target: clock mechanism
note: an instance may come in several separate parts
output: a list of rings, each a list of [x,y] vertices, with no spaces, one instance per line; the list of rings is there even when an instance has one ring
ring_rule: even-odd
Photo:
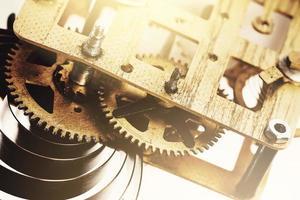
[[[205,1],[187,0],[86,0],[82,1],[68,0],[26,0],[17,17],[13,14],[7,19],[7,29],[0,29],[1,94],[0,115],[1,190],[12,196],[28,199],[137,199],[142,179],[144,162],[211,189],[234,199],[257,199],[263,187],[272,161],[277,152],[286,148],[293,138],[300,134],[297,128],[300,112],[300,37],[298,33],[300,25],[300,2],[296,0],[279,1],[263,0],[209,0]],[[219,141],[229,134],[236,134],[244,139],[233,170],[228,171],[200,158],[203,153],[210,150]]]

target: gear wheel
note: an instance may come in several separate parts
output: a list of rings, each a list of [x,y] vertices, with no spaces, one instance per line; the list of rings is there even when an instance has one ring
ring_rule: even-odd
[[[155,98],[136,88],[127,84],[116,81],[107,82],[104,77],[100,78],[106,83],[105,87],[106,91],[104,95],[100,95],[100,104],[103,111],[111,124],[117,132],[117,133],[135,143],[140,147],[144,148],[146,152],[158,152],[162,154],[173,155],[177,156],[182,155],[186,155],[192,153],[196,154],[198,151],[202,152],[217,142],[223,132],[218,125],[212,122],[196,117],[181,109],[175,107],[165,106],[165,103],[159,102]],[[174,69],[174,60],[165,60],[161,62],[152,57],[157,67],[165,68],[167,63],[167,67],[172,66]]]
[[[12,49],[8,56],[7,65],[6,79],[11,96],[13,97],[19,108],[24,110],[25,114],[29,115],[30,119],[45,130],[61,136],[62,137],[69,137],[69,139],[75,139],[79,141],[107,141],[107,136],[103,134],[99,128],[101,124],[99,124],[91,107],[92,102],[87,102],[79,104],[69,99],[62,95],[54,83],[56,73],[57,74],[59,65],[65,62],[65,58],[54,53],[25,44],[18,45],[16,49]]]

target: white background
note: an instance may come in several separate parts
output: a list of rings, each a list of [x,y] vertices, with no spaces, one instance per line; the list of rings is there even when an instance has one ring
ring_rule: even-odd
[[[228,198],[221,195],[210,190],[190,182],[148,165],[145,165],[142,186],[139,198],[141,200],[164,199],[180,200],[185,199],[221,200],[228,199]],[[300,200],[300,194],[299,184],[300,178],[300,162],[299,158],[300,150],[300,139],[295,139],[292,143],[286,150],[280,151],[273,162],[268,181],[267,182],[266,187],[260,199],[263,200]],[[6,18],[8,14],[17,10],[24,0],[0,0],[0,27],[6,27]],[[233,143],[231,144],[227,142],[224,135],[224,142],[220,141],[220,144],[216,145],[214,152],[209,152],[217,157],[214,162],[225,162],[230,158],[229,153],[232,148]],[[5,198],[2,193],[0,191],[0,198]],[[210,157],[209,153],[206,157]]]

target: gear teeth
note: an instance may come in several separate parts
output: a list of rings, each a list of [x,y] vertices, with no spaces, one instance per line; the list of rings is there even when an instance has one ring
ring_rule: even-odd
[[[209,147],[208,145],[203,145],[203,149],[204,147],[206,151],[207,149],[208,151]]]
[[[117,122],[114,118],[113,119],[112,117],[109,121],[109,124],[113,126],[118,123]]]
[[[8,66],[12,64],[11,63],[10,61],[5,61],[7,62],[5,66],[4,67],[5,72],[11,72],[10,66]]]
[[[212,141],[216,143],[217,141],[218,143],[218,139],[217,138],[213,138]]]
[[[31,112],[30,112],[27,108],[24,112],[24,115],[28,116],[31,117],[29,116],[33,113]]]
[[[58,136],[63,137],[62,134],[63,133],[62,129],[57,129],[56,134],[56,135],[60,135]]]
[[[29,52],[28,51],[25,44],[25,49],[24,53],[19,54],[19,50],[23,50],[24,49],[20,49],[22,45],[20,44],[16,44],[15,46],[11,48],[7,54],[6,58],[6,62],[4,68],[5,81],[7,82],[7,87],[9,91],[9,95],[14,99],[14,101],[19,109],[24,110],[24,115],[28,115],[31,123],[39,127],[48,132],[58,135],[62,137],[67,137],[73,139],[76,137],[79,141],[83,140],[85,141],[89,141],[93,140],[96,142],[101,139],[100,138],[95,138],[97,137],[91,138],[87,136],[83,137],[73,133],[66,132],[59,128],[56,128],[49,123],[49,121],[45,120],[41,120],[41,118],[37,115],[32,112],[32,110],[26,106],[27,102],[26,99],[22,98],[23,93],[19,94],[18,90],[19,89],[15,87],[15,83],[19,83],[13,79],[15,79],[13,75],[12,70],[14,70],[14,64],[16,64],[15,59],[18,59],[24,55],[25,55]],[[102,87],[100,91],[101,91],[100,95],[104,95],[104,88]],[[62,75],[63,71],[58,71],[57,70],[58,74]]]
[[[98,141],[96,137],[94,136],[92,136],[91,139],[91,141],[96,142]]]
[[[195,150],[191,149],[192,153],[195,154],[197,153]]]
[[[107,105],[105,103],[101,103],[100,105],[102,109],[103,107],[103,109],[107,108]]]
[[[213,146],[214,144],[213,140],[212,142],[211,140],[208,144],[209,146]]]
[[[174,151],[171,151],[169,156],[173,157],[177,157],[176,156]]]
[[[169,156],[184,156],[201,152],[201,153],[208,149],[216,143],[221,136],[221,133],[214,133],[208,141],[205,140],[202,142],[207,144],[200,144],[196,146],[198,147],[187,149],[189,148],[180,148],[179,150],[172,148],[174,147],[166,148],[165,146],[162,148],[157,144],[144,141],[140,140],[136,136],[129,132],[124,128],[123,128],[122,124],[118,119],[113,116],[113,107],[115,106],[105,102],[109,97],[104,96],[104,94],[98,91],[99,99],[99,104],[105,116],[108,120],[109,125],[114,129],[117,134],[119,134],[123,138],[127,140],[131,143],[136,145],[140,148],[144,149],[146,153],[150,152],[156,154],[161,154]],[[138,59],[151,62],[150,59],[154,59],[158,58],[161,59],[165,59],[158,55],[148,54],[137,54],[136,57]],[[162,63],[179,67],[185,67],[189,65],[181,60],[175,60],[174,58],[170,58],[172,59],[166,62],[162,60]],[[158,61],[154,63],[156,64],[158,62]]]
[[[108,119],[112,119],[113,117],[112,113],[108,112],[106,116]]]
[[[123,126],[119,131],[120,134],[125,135],[126,134],[126,130],[124,130]]]
[[[17,94],[14,100],[16,103],[17,104],[21,104],[22,102],[22,100]],[[22,106],[23,105],[18,105],[21,110]]]
[[[33,113],[30,118],[29,120],[33,123],[35,123],[36,124],[39,119],[40,118]]]
[[[83,136],[76,133],[78,140],[79,141],[83,141],[84,137],[83,139]]]
[[[203,148],[198,148],[197,150],[201,153],[205,152],[204,151]]]
[[[38,122],[37,120],[37,125],[42,128],[45,128],[43,126],[46,124],[42,121],[40,119]]]
[[[123,128],[120,126],[116,123],[117,124],[114,124],[113,128],[118,131],[119,131]]]
[[[4,72],[6,79],[11,79],[12,77],[9,72]]]
[[[137,139],[133,139],[132,137],[133,142],[132,143],[136,145],[138,145],[139,141]],[[141,146],[143,146],[142,144]]]
[[[67,133],[65,131],[61,130],[60,129],[60,133],[59,131],[61,137],[63,138],[67,137]],[[74,140],[74,135],[73,134],[68,137],[72,140]]]
[[[52,131],[52,132],[54,135],[58,134],[58,131],[59,129],[55,127],[54,128]]]
[[[48,132],[50,129],[50,128],[49,124],[46,123],[44,127],[44,131]]]
[[[14,86],[12,85],[10,84],[12,83],[9,83],[8,88],[10,90],[10,94],[13,96],[17,96],[17,93],[14,91],[16,90]]]
[[[82,141],[86,142],[90,141],[90,138],[85,135],[83,136],[82,137]]]
[[[15,90],[15,87],[11,85],[13,84],[13,83],[11,79],[5,79],[5,80],[7,84],[8,89],[13,90]]]
[[[157,151],[161,154],[163,154],[163,149],[159,148],[156,148],[156,152]]]
[[[183,156],[182,152],[178,151],[176,151],[175,154],[177,156]]]
[[[18,105],[18,107],[20,110],[24,110],[28,108],[23,104],[22,103]],[[21,102],[20,98],[16,98],[16,102],[17,101]]]
[[[104,95],[104,91],[98,91],[98,93],[97,91],[98,95],[103,96]],[[101,97],[100,99],[99,97],[100,101],[105,99]]]
[[[145,143],[143,145],[146,151],[150,151],[150,145]]]

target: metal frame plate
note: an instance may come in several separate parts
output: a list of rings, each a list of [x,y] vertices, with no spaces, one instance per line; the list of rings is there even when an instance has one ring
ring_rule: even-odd
[[[293,131],[296,129],[297,115],[300,111],[300,88],[290,84],[285,84],[273,95],[267,98],[261,110],[255,112],[227,100],[217,95],[219,81],[222,76],[231,57],[235,57],[263,70],[275,64],[280,53],[285,53],[291,50],[300,50],[300,36],[297,32],[297,27],[300,27],[300,10],[298,1],[286,1],[278,4],[278,11],[288,14],[293,18],[290,25],[287,38],[281,52],[274,51],[249,42],[238,35],[239,31],[249,0],[220,0],[215,6],[209,20],[205,20],[179,8],[173,6],[164,1],[154,0],[150,1],[143,7],[124,7],[118,10],[117,14],[103,42],[104,55],[98,59],[85,58],[81,53],[80,46],[88,37],[66,29],[57,24],[60,19],[69,0],[56,0],[50,4],[45,1],[27,0],[24,5],[14,25],[14,31],[21,38],[30,43],[64,54],[71,59],[83,62],[116,78],[136,86],[159,98],[172,103],[179,107],[197,115],[210,119],[245,136],[252,138],[272,148],[281,149],[287,146],[287,144],[272,144],[264,137],[263,133],[270,119],[281,119],[287,121]],[[135,56],[138,42],[144,29],[150,21],[154,22],[163,26],[198,43],[198,47],[185,79],[180,82],[178,94],[168,95],[164,90],[164,83],[170,76],[169,72],[165,72],[139,60]],[[130,63],[134,70],[130,73],[123,72],[120,66]],[[208,55],[212,53],[217,56],[217,61],[211,61]],[[229,18],[224,19],[224,12]],[[183,20],[175,20],[179,18]]]

